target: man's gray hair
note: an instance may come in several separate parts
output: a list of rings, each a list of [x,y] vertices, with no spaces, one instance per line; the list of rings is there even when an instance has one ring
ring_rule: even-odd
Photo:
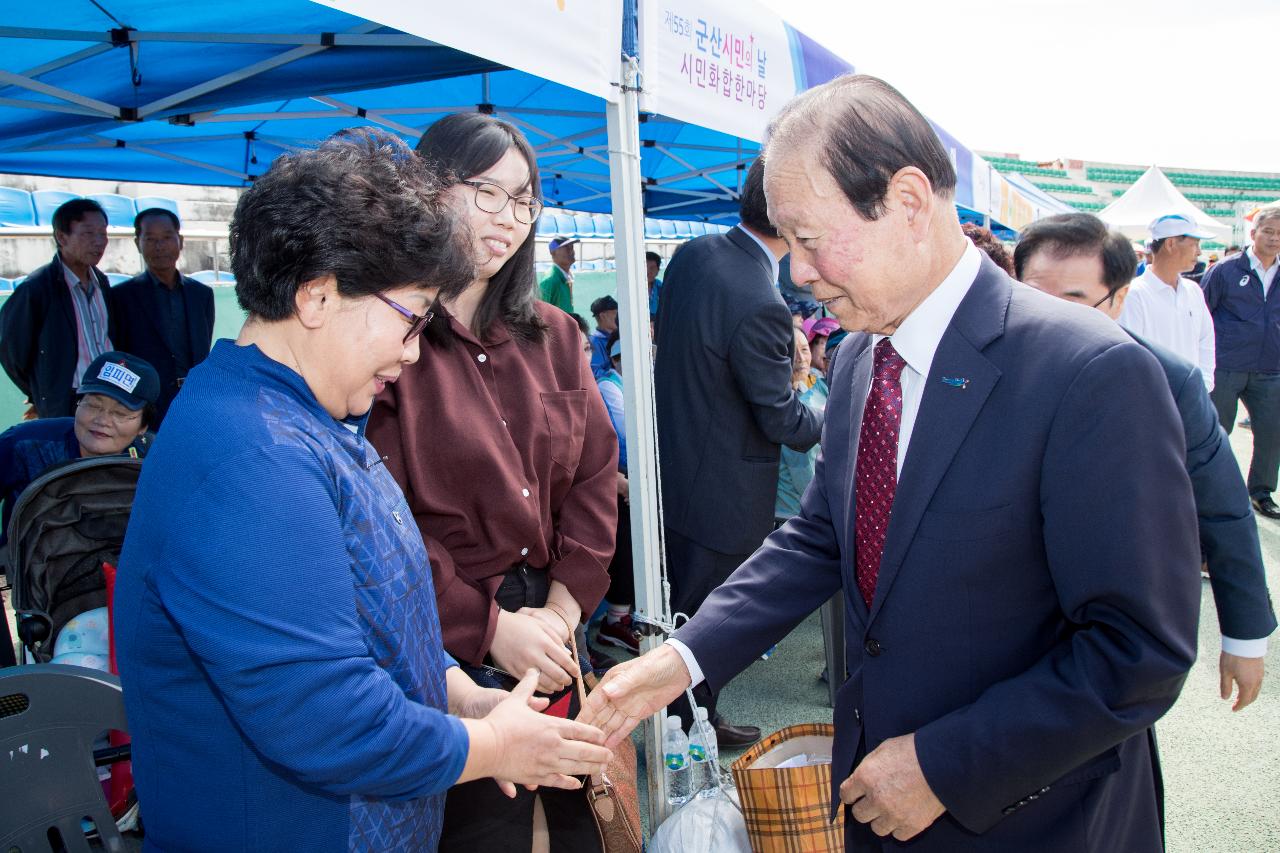
[[[1261,226],[1264,221],[1275,220],[1280,220],[1280,205],[1273,207],[1264,207],[1255,214],[1252,224],[1252,229],[1256,229]]]
[[[828,171],[862,218],[873,221],[883,215],[889,182],[898,171],[911,165],[923,171],[937,196],[952,198],[956,187],[956,172],[948,153],[928,120],[899,92],[883,80],[867,75],[845,74],[800,95],[787,104],[771,123],[763,150],[766,163],[771,153],[782,150],[816,150],[819,161]]]

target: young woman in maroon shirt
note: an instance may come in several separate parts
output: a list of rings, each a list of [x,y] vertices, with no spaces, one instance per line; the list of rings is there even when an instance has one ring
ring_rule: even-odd
[[[572,317],[536,298],[533,225],[542,206],[536,159],[524,135],[511,125],[480,113],[450,115],[436,122],[419,141],[418,152],[456,183],[450,192],[473,229],[477,255],[477,278],[459,298],[437,305],[421,357],[377,400],[367,433],[403,489],[429,551],[446,649],[480,681],[494,686],[533,667],[540,672],[539,689],[553,698],[549,713],[576,714],[571,678],[582,670],[565,647],[571,631],[597,606],[608,586],[616,523],[617,442],[582,348],[578,328]],[[581,792],[543,790],[507,800],[490,781],[454,787],[448,797],[440,851],[530,851],[535,796],[541,798],[553,850],[596,850],[600,846]]]

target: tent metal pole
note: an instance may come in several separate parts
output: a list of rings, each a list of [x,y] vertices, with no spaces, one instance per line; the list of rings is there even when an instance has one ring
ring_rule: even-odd
[[[625,379],[623,384],[635,585],[635,608],[640,616],[667,623],[660,573],[661,562],[658,508],[659,491],[648,304],[640,156],[638,99],[638,71],[635,62],[622,58],[620,99],[606,104],[608,142],[619,296],[619,324]],[[663,766],[663,718],[657,713],[644,726],[644,745],[649,797],[650,828],[657,827],[667,816],[667,796]],[[645,632],[640,643],[642,651],[652,650],[663,641],[662,635]]]

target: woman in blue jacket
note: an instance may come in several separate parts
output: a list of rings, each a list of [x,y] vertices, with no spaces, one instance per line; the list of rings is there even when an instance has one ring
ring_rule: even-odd
[[[283,156],[240,200],[230,230],[239,302],[249,315],[237,341],[219,340],[208,359],[191,372],[143,471],[121,562],[114,633],[133,743],[134,773],[151,849],[240,851],[435,850],[448,786],[491,776],[512,796],[516,784],[579,787],[572,775],[598,771],[608,755],[595,728],[537,713],[546,701],[532,699],[536,672],[511,692],[477,687],[443,650],[427,553],[403,495],[362,431],[374,396],[419,357],[419,337],[437,293],[455,293],[472,280],[471,242],[436,180],[398,139],[374,130],[347,132],[312,151]]]

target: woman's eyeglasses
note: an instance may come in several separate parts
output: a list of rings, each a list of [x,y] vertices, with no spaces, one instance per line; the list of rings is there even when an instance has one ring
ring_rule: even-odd
[[[542,203],[536,198],[530,195],[522,196],[513,196],[502,187],[490,182],[474,180],[464,180],[460,182],[475,189],[475,204],[481,211],[492,214],[502,213],[508,203],[512,204],[515,219],[522,224],[533,224],[537,219],[542,209]]]
[[[104,417],[116,424],[123,426],[141,418],[142,414],[141,410],[133,411],[108,407],[95,400],[90,399],[90,395],[84,395],[77,403],[77,407],[84,410],[91,420],[100,417]]]
[[[404,337],[402,343],[406,345],[414,338],[422,333],[434,318],[434,312],[428,311],[421,315],[416,315],[406,308],[379,293],[374,293],[373,295],[402,315],[411,325]]]

